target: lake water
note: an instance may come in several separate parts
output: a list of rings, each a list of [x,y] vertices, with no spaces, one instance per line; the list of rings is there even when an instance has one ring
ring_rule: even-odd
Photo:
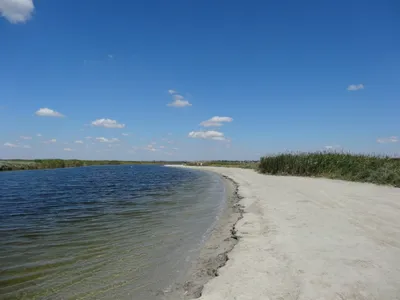
[[[156,166],[100,166],[65,169],[7,172],[0,173],[0,299],[162,299],[162,293],[175,283],[182,281],[191,261],[197,257],[199,249],[215,223],[218,215],[224,205],[225,189],[221,178],[214,174],[187,169]]]

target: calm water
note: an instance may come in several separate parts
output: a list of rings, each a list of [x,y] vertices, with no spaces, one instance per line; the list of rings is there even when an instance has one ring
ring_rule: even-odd
[[[34,171],[0,172],[0,299],[160,299],[160,292],[182,279],[191,259],[195,258],[198,250],[214,223],[224,201],[224,185],[217,175],[186,169],[151,166],[103,166],[80,168]]]

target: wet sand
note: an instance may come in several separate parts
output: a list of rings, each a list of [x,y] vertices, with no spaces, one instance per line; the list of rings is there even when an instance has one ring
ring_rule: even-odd
[[[232,211],[227,210],[226,214],[232,216],[221,220],[214,233],[220,230],[219,239],[212,236],[208,242],[196,266],[197,270],[184,286],[185,297],[199,297],[204,300],[247,299],[400,299],[400,189],[376,185],[314,178],[269,176],[258,174],[252,170],[214,167],[201,167],[201,169],[215,172],[229,178],[238,184],[237,197],[231,203]],[[224,243],[220,240],[225,234]],[[242,217],[240,206],[244,209]]]

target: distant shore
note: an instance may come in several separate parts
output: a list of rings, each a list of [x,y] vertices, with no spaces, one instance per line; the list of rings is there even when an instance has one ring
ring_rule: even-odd
[[[0,160],[0,171],[15,171],[28,170],[51,169],[65,168],[78,167],[93,166],[110,165],[148,165],[152,164],[156,165],[175,164],[182,164],[185,162],[179,161],[175,162],[155,161],[130,161],[108,160],[79,160],[73,159],[69,160],[57,159],[36,159],[34,160]]]
[[[202,170],[215,172],[233,180],[238,184],[239,205],[243,208],[243,216],[232,229],[236,242],[231,251],[223,252],[219,257],[223,262],[216,271],[217,277],[210,276],[208,282],[194,294],[188,295],[205,300],[248,299],[397,299],[400,292],[398,281],[400,277],[400,206],[398,202],[400,198],[400,189],[372,184],[356,183],[329,179],[263,175],[247,169],[212,167],[201,167]],[[203,268],[206,274],[210,273],[209,268]]]

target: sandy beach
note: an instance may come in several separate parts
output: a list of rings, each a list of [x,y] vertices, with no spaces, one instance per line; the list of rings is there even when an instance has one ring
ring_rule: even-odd
[[[213,167],[201,167],[201,169],[216,172],[233,180],[238,186],[239,203],[243,208],[243,218],[236,216],[235,233],[237,237],[237,243],[231,245],[226,253],[227,261],[218,266],[216,277],[210,279],[198,293],[203,300],[238,299],[242,300],[255,299],[400,299],[400,189],[390,187],[324,179],[270,176],[258,174],[254,170]]]

